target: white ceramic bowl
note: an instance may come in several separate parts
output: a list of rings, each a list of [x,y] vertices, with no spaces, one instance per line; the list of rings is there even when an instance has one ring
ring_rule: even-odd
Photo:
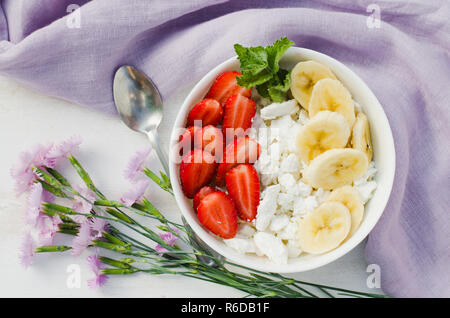
[[[292,69],[296,63],[306,60],[315,60],[328,66],[349,90],[354,98],[361,106],[370,121],[374,155],[374,160],[378,171],[375,178],[378,184],[373,196],[365,206],[365,213],[364,218],[359,228],[350,238],[337,248],[327,253],[316,255],[306,254],[289,260],[287,264],[276,264],[263,257],[259,257],[255,255],[241,254],[224,244],[222,240],[212,234],[200,224],[192,206],[192,201],[185,197],[181,189],[179,173],[179,165],[175,162],[179,128],[185,128],[188,113],[192,107],[204,97],[216,77],[226,71],[239,70],[239,61],[234,57],[224,62],[213,69],[200,80],[187,97],[180,109],[172,132],[170,150],[170,161],[169,165],[174,194],[183,215],[196,234],[213,249],[231,261],[258,270],[270,272],[287,273],[311,270],[332,262],[347,253],[362,241],[370,232],[381,216],[389,198],[393,183],[395,168],[395,151],[391,128],[382,107],[375,96],[365,83],[353,72],[343,64],[328,56],[308,49],[293,47],[286,52],[280,62],[281,68]]]

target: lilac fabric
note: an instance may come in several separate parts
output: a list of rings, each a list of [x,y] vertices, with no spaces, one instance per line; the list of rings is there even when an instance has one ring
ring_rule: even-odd
[[[382,289],[389,295],[404,297],[450,297],[450,189],[449,148],[450,124],[449,108],[450,92],[450,9],[448,0],[376,1],[333,0],[307,1],[145,0],[3,0],[0,22],[0,72],[40,92],[70,100],[107,113],[115,113],[112,97],[112,80],[115,69],[122,64],[133,64],[153,78],[165,98],[201,77],[214,66],[233,55],[233,44],[266,45],[285,35],[299,46],[323,52],[345,63],[367,82],[383,105],[393,130],[397,157],[397,167],[393,191],[383,217],[370,235],[366,250],[367,261],[381,266]],[[379,28],[370,16],[379,9],[381,21]],[[70,4],[79,4],[81,8],[67,16],[67,12],[75,7]]]

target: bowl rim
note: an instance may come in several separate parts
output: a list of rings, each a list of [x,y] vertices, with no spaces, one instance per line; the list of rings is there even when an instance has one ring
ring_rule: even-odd
[[[352,77],[365,92],[371,100],[371,107],[378,108],[379,121],[383,123],[384,135],[383,142],[388,149],[387,153],[392,156],[391,160],[393,163],[388,171],[386,184],[384,184],[382,201],[378,206],[372,222],[364,227],[364,231],[360,231],[362,227],[342,244],[333,250],[326,253],[313,256],[302,264],[279,264],[271,262],[262,262],[245,260],[247,254],[242,254],[226,246],[224,242],[219,242],[220,238],[216,238],[193,217],[194,212],[191,204],[187,204],[178,176],[178,164],[174,161],[176,146],[179,137],[177,130],[185,127],[188,110],[205,95],[215,78],[221,73],[228,70],[235,69],[234,64],[239,63],[236,56],[228,59],[210,70],[192,89],[184,100],[179,110],[171,132],[169,154],[169,163],[170,177],[176,202],[180,209],[182,214],[195,233],[211,248],[232,262],[256,270],[283,273],[292,273],[312,270],[330,263],[345,255],[365,239],[378,222],[385,209],[392,191],[395,173],[396,157],[394,142],[391,127],[383,108],[370,88],[357,74],[341,62],[325,54],[309,49],[298,47],[290,47],[286,53],[302,56],[298,61],[313,59],[325,64],[335,72],[336,68]],[[381,188],[378,183],[375,193]]]

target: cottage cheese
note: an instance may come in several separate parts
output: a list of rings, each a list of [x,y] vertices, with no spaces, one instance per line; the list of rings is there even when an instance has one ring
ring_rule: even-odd
[[[241,222],[236,238],[224,240],[228,246],[243,254],[248,253],[267,257],[271,262],[283,264],[287,263],[289,258],[295,258],[302,254],[297,238],[297,232],[298,224],[304,215],[313,210],[325,200],[330,192],[322,189],[314,189],[302,181],[302,171],[305,166],[299,159],[296,153],[296,136],[300,130],[309,120],[307,113],[294,99],[286,102],[269,104],[254,91],[253,94],[259,106],[258,111],[253,121],[253,129],[249,137],[256,139],[261,146],[261,154],[254,166],[259,173],[262,190],[260,202],[256,219],[252,222]],[[376,173],[375,163],[371,162],[368,169],[362,178],[354,182],[354,186],[359,190],[364,204],[372,197],[377,185],[373,179]]]

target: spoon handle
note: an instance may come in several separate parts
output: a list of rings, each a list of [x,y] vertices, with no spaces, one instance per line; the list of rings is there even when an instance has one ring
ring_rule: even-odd
[[[166,174],[168,177],[170,176],[169,171],[167,157],[163,149],[162,149],[157,130],[156,129],[147,133],[147,135],[150,141],[152,148],[155,149],[155,150],[160,161]]]

